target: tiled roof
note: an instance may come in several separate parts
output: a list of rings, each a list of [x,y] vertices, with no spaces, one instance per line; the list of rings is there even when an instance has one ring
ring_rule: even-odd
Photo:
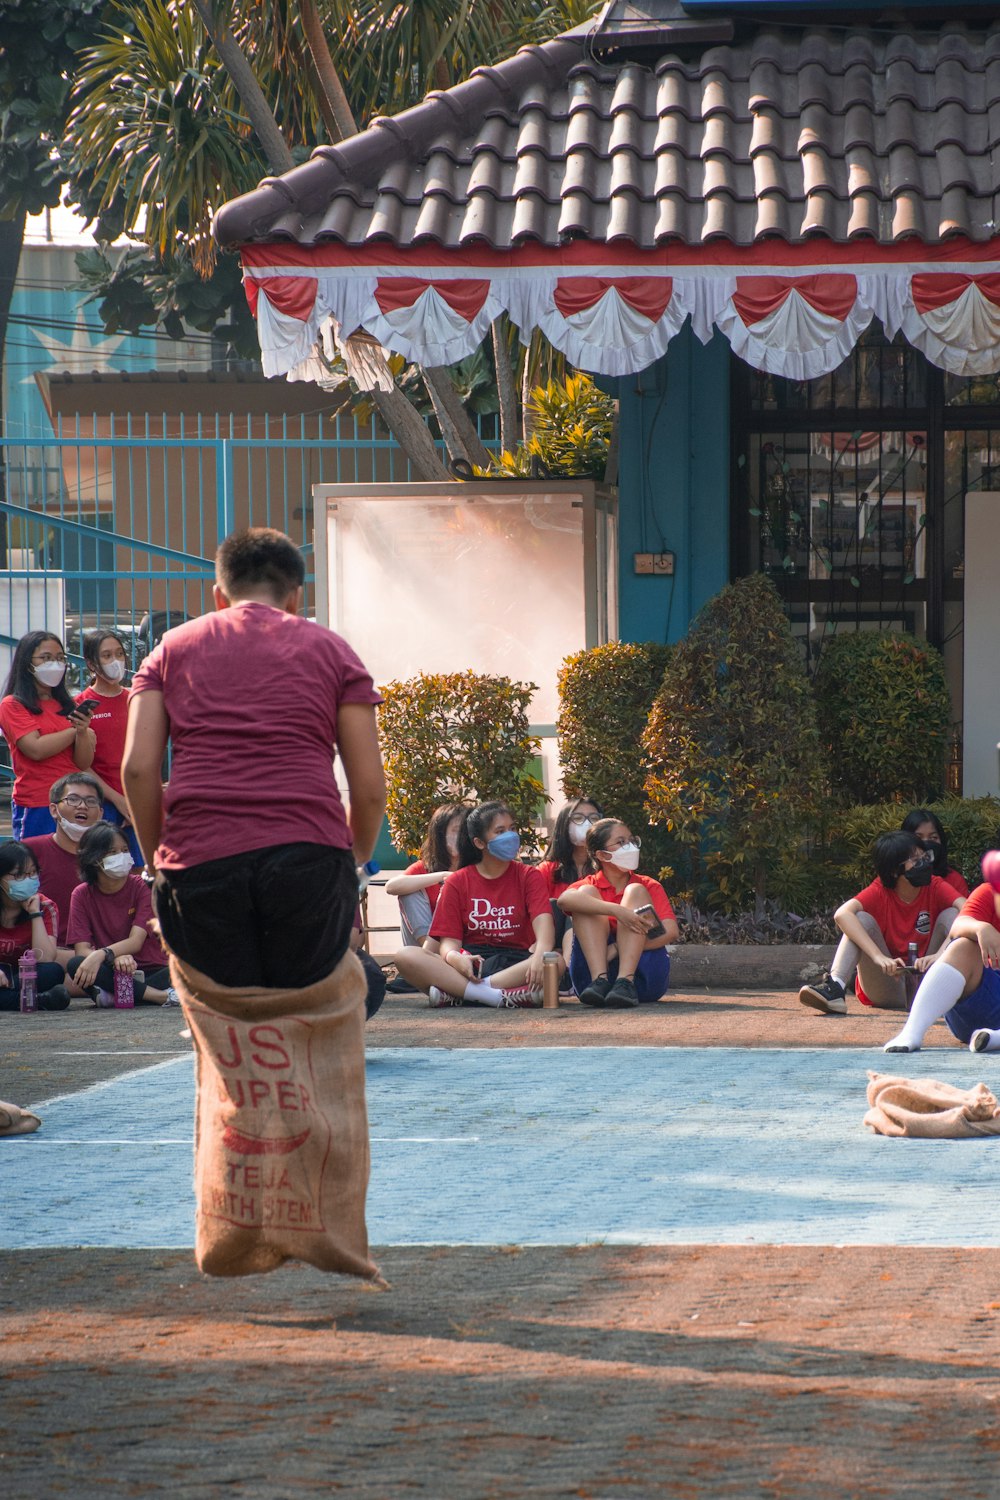
[[[956,233],[981,241],[995,234],[1000,118],[1000,25],[874,30],[762,26],[728,44],[678,48],[644,62],[595,58],[588,38],[576,33],[530,48],[393,118],[379,120],[345,144],[318,149],[308,163],[226,205],[216,217],[216,235],[229,248],[251,240],[336,241],[355,246],[372,243],[510,246],[531,241],[554,247],[573,237],[651,247],[675,239],[695,245],[718,236],[743,246],[773,234],[793,243],[817,234],[842,243],[860,235],[888,244],[910,235],[930,244]]]

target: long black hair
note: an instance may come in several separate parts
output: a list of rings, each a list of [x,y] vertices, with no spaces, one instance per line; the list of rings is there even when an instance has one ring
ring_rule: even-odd
[[[452,864],[452,857],[447,845],[447,831],[449,825],[455,817],[464,818],[468,810],[466,804],[446,803],[437,807],[431,816],[419,856],[429,873],[451,870]]]
[[[459,832],[459,868],[464,868],[481,862],[484,852],[475,845],[474,839],[484,839],[492,822],[500,815],[511,815],[511,809],[500,800],[491,800],[483,803],[468,810]]]
[[[935,875],[944,878],[951,868],[948,860],[947,839],[944,828],[939,819],[931,810],[924,808],[915,808],[908,813],[901,824],[901,831],[916,834],[917,829],[924,823],[929,822],[934,826],[940,841],[939,845],[930,839],[925,846],[933,856],[934,864],[933,871]]]
[[[81,878],[88,886],[97,887],[103,858],[116,851],[115,846],[116,839],[120,840],[124,847],[122,853],[128,848],[120,828],[105,821],[100,821],[88,829],[81,839],[78,847],[77,862]]]
[[[603,809],[593,798],[582,796],[567,803],[560,811],[556,819],[551,839],[544,855],[545,862],[555,862],[558,866],[558,880],[572,883],[580,878],[574,855],[575,847],[569,832],[569,825],[578,809],[583,805],[593,806],[598,820],[604,817]],[[593,866],[588,853],[587,864],[592,870]]]
[[[37,688],[37,681],[32,670],[32,658],[35,651],[44,641],[51,640],[58,646],[61,653],[66,654],[59,637],[48,631],[30,631],[19,639],[14,652],[8,677],[4,690],[4,696],[12,695],[33,714],[41,714],[41,704]],[[50,690],[53,698],[64,708],[72,708],[75,702],[67,689],[64,676],[60,683]]]

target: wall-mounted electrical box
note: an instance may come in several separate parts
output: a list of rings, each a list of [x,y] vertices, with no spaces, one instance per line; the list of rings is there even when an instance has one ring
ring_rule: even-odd
[[[633,567],[635,575],[666,576],[673,576],[675,569],[675,553],[668,551],[658,553],[642,552],[633,553]]]

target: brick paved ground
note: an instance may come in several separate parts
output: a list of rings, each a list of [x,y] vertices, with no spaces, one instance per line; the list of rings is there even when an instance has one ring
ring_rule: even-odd
[[[869,1496],[993,1500],[1000,1489],[1000,1267],[994,1250],[747,1247],[591,1248],[378,1250],[393,1289],[383,1294],[302,1268],[229,1284],[200,1277],[187,1251],[11,1251],[0,1254],[0,1470],[5,1495],[37,1497],[245,1497],[280,1500],[306,1495],[497,1500],[523,1496],[799,1499]],[[685,995],[640,1014],[431,1012],[395,999],[369,1031],[378,1046],[673,1045],[870,1046],[891,1034],[892,1018],[857,1014],[845,1021],[807,1015],[790,995]],[[0,1096],[29,1104],[180,1052],[178,1013],[116,1015],[75,1008],[61,1017],[0,1017]],[[982,1194],[982,1214],[996,1215],[994,1196]],[[952,1045],[940,1027],[932,1045]]]

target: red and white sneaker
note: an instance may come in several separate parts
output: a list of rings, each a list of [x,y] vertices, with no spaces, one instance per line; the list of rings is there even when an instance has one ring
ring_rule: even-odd
[[[543,1001],[543,992],[541,988],[526,984],[519,986],[503,989],[499,992],[502,997],[498,1008],[541,1008]]]
[[[429,988],[428,1001],[429,1008],[459,1007],[463,1004],[462,999],[454,996],[433,985]]]

